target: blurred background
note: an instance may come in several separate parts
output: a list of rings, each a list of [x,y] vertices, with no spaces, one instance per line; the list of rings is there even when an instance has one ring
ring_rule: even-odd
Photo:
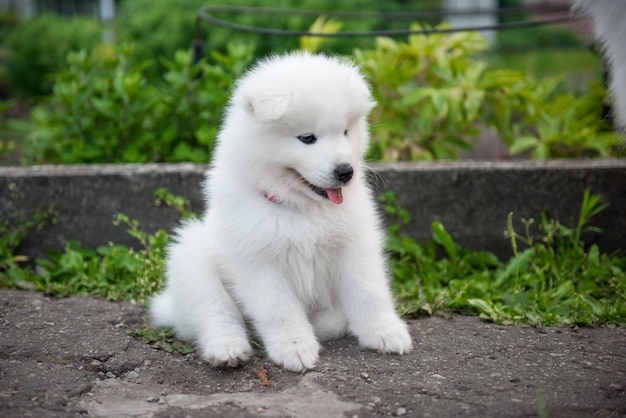
[[[196,33],[196,12],[208,2],[200,0],[0,0],[0,164],[26,164],[52,162],[185,161],[205,161],[211,153],[198,149],[210,147],[215,131],[201,124],[217,125],[230,84],[257,56],[303,48],[303,38],[245,33],[200,22]],[[252,26],[307,31],[324,11],[372,12],[368,15],[317,21],[325,31],[365,31],[409,28],[413,22],[427,28],[448,24],[454,27],[488,26],[572,17],[566,2],[553,0],[389,0],[384,3],[374,0],[339,2],[333,0],[271,1],[271,8],[315,10],[319,15],[278,15],[253,12],[215,12],[219,19]],[[536,79],[558,78],[558,86],[540,88],[576,95],[594,96],[598,108],[604,106],[604,97],[595,90],[589,95],[589,83],[602,85],[603,63],[591,46],[589,21],[583,20],[559,24],[480,32],[485,46],[468,49],[467,57],[481,62],[480,74],[506,69],[519,72],[521,78]],[[124,141],[106,143],[95,131],[106,129],[106,124],[91,115],[78,115],[76,108],[86,107],[101,115],[130,121],[130,107],[118,108],[107,102],[116,91],[122,103],[127,95],[135,102],[145,101],[145,108],[137,111],[136,117],[168,108],[174,109],[163,126],[159,121],[145,122],[125,132],[115,131],[106,135],[137,137],[144,136],[143,142],[187,142],[153,152],[145,144],[113,155],[95,149],[99,147],[124,147]],[[203,40],[202,53],[210,67],[199,70],[202,74],[213,71],[214,78],[203,89],[220,89],[226,93],[183,107],[183,100],[189,92],[182,87],[193,82],[189,74],[194,64],[178,52],[190,52],[194,34]],[[458,152],[440,152],[424,142],[406,152],[405,138],[399,138],[401,151],[386,154],[382,148],[393,143],[390,139],[371,154],[377,159],[409,159],[458,158],[462,151],[471,151],[478,140],[465,141],[469,132],[461,139],[469,144]],[[330,38],[314,44],[314,50],[347,55],[384,48],[372,37]],[[151,90],[153,97],[177,84],[175,79],[187,76],[177,93],[169,90],[161,108],[138,92],[103,89],[95,92],[108,76],[111,80],[125,68],[126,83]],[[480,121],[480,124],[495,125],[505,146],[492,152],[491,157],[507,157],[514,137],[527,139],[514,149],[520,153],[536,150],[526,135],[518,131],[506,133],[502,121]],[[193,111],[193,105],[216,108],[191,127],[182,127],[185,112]],[[267,0],[230,0],[228,6],[268,7]],[[605,155],[586,145],[577,151],[577,155]],[[535,152],[535,157],[560,156],[555,146],[552,150]],[[380,19],[375,12],[396,12],[395,19]],[[170,132],[165,135],[144,135],[149,129]],[[55,113],[73,113],[68,120],[59,121]],[[408,12],[425,12],[418,18],[407,20]],[[394,38],[394,42],[412,44],[403,36]],[[437,115],[446,117],[448,110],[438,106]],[[508,115],[512,124],[525,116]],[[469,66],[464,62],[462,71],[452,67],[452,73],[467,71]],[[95,69],[103,66],[99,79],[93,78]],[[594,133],[611,130],[605,126],[595,129]],[[468,37],[466,46],[480,41]],[[414,85],[414,77],[400,86]],[[597,117],[607,120],[606,110]],[[85,57],[71,55],[83,50]],[[80,101],[81,94],[93,96]],[[221,83],[216,72],[224,73]],[[404,126],[404,130],[424,128]],[[486,89],[483,76],[481,88]]]

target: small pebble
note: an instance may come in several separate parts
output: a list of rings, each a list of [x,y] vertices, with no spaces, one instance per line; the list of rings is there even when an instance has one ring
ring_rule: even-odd
[[[396,414],[398,416],[402,416],[406,415],[407,411],[406,408],[402,407],[401,407],[397,409]]]
[[[133,370],[133,371],[128,372],[127,376],[126,377],[127,380],[132,381],[139,379],[139,373]]]
[[[116,378],[117,376],[113,373],[109,371],[106,373],[106,377],[109,378]]]
[[[364,372],[363,372],[359,375],[364,379],[369,379],[369,377],[370,377],[368,373]]]

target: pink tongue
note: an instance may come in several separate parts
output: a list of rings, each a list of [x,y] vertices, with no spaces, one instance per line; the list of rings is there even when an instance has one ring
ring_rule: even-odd
[[[327,194],[330,201],[336,204],[341,204],[343,201],[342,191],[340,187],[336,189],[324,189]]]

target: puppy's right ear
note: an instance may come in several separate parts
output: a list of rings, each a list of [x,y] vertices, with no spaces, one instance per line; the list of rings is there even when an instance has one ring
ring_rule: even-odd
[[[249,114],[255,116],[258,121],[262,123],[270,123],[278,121],[282,117],[286,110],[290,100],[288,95],[262,93],[258,95],[248,95],[243,97],[243,107]]]

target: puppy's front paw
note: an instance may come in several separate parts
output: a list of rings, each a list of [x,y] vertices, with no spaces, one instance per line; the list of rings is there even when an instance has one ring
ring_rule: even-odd
[[[213,366],[218,367],[222,366],[237,367],[248,361],[252,353],[252,349],[248,340],[239,336],[232,336],[234,337],[213,338],[207,341],[200,342],[201,357]]]
[[[358,340],[361,346],[367,348],[376,350],[385,353],[392,353],[403,354],[412,350],[413,346],[411,338],[406,325],[403,321],[396,317],[383,321],[378,321],[365,327],[361,332],[357,333]]]
[[[277,340],[266,346],[270,359],[284,368],[293,371],[300,372],[314,367],[319,355],[320,345],[318,341],[314,338],[303,338],[301,337],[288,340],[283,340],[282,343]]]

